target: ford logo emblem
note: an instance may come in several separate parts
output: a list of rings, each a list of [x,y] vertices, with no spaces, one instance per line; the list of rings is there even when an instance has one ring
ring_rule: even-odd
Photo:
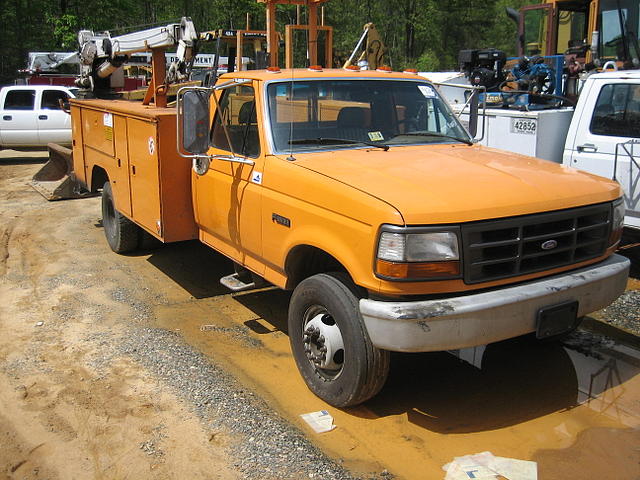
[[[546,241],[541,244],[541,248],[544,250],[551,250],[557,247],[558,246],[558,242],[555,240],[550,240]]]

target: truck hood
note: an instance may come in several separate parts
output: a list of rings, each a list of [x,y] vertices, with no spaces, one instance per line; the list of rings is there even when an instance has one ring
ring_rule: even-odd
[[[296,164],[369,194],[391,205],[399,211],[407,224],[429,224],[456,223],[513,216],[568,208],[614,200],[622,194],[616,182],[547,161],[477,145],[445,145],[391,147],[388,151],[376,148],[296,154]]]

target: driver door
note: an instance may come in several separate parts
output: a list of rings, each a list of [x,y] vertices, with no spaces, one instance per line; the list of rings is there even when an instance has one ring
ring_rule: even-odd
[[[262,176],[264,161],[260,146],[260,135],[257,122],[259,104],[253,85],[249,84],[235,85],[214,93],[217,97],[217,106],[211,131],[211,147],[208,154],[212,157],[208,170],[201,175],[194,175],[194,200],[196,211],[196,220],[200,228],[202,241],[259,274],[263,274],[264,268],[262,261],[261,196]]]

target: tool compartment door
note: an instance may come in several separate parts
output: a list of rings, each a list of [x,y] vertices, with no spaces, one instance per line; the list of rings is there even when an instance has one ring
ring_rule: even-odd
[[[117,209],[122,213],[128,216],[132,216],[130,188],[130,173],[128,149],[127,118],[119,115],[114,115],[113,118],[115,161],[115,167],[110,173],[110,178]]]
[[[130,184],[131,188],[131,197],[132,217],[137,223],[158,236],[162,236],[161,209],[160,204],[157,127],[155,121],[146,121],[128,117],[127,122]]]

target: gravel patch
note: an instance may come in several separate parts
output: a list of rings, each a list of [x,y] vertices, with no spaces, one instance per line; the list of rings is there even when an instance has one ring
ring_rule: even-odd
[[[609,306],[602,310],[599,320],[616,327],[621,328],[635,334],[640,337],[640,290],[630,290],[625,292],[614,302]]]
[[[129,289],[123,287],[119,287],[111,291],[111,298],[116,302],[125,304],[131,307],[132,311],[132,320],[141,321],[155,318],[151,304],[147,301],[141,301],[135,298],[133,294]],[[158,300],[160,299],[155,299],[154,304],[166,303]],[[143,287],[142,291],[148,291],[148,289]]]
[[[360,478],[352,475],[310,443],[301,432],[271,410],[263,400],[244,388],[231,376],[200,353],[191,348],[174,332],[152,328],[138,328],[126,334],[122,343],[118,342],[122,353],[130,356],[164,381],[182,398],[188,402],[204,424],[213,432],[227,431],[240,440],[232,444],[230,453],[236,460],[234,465],[246,479],[295,479],[310,478],[344,480]],[[372,479],[394,478],[387,472],[366,477]]]

